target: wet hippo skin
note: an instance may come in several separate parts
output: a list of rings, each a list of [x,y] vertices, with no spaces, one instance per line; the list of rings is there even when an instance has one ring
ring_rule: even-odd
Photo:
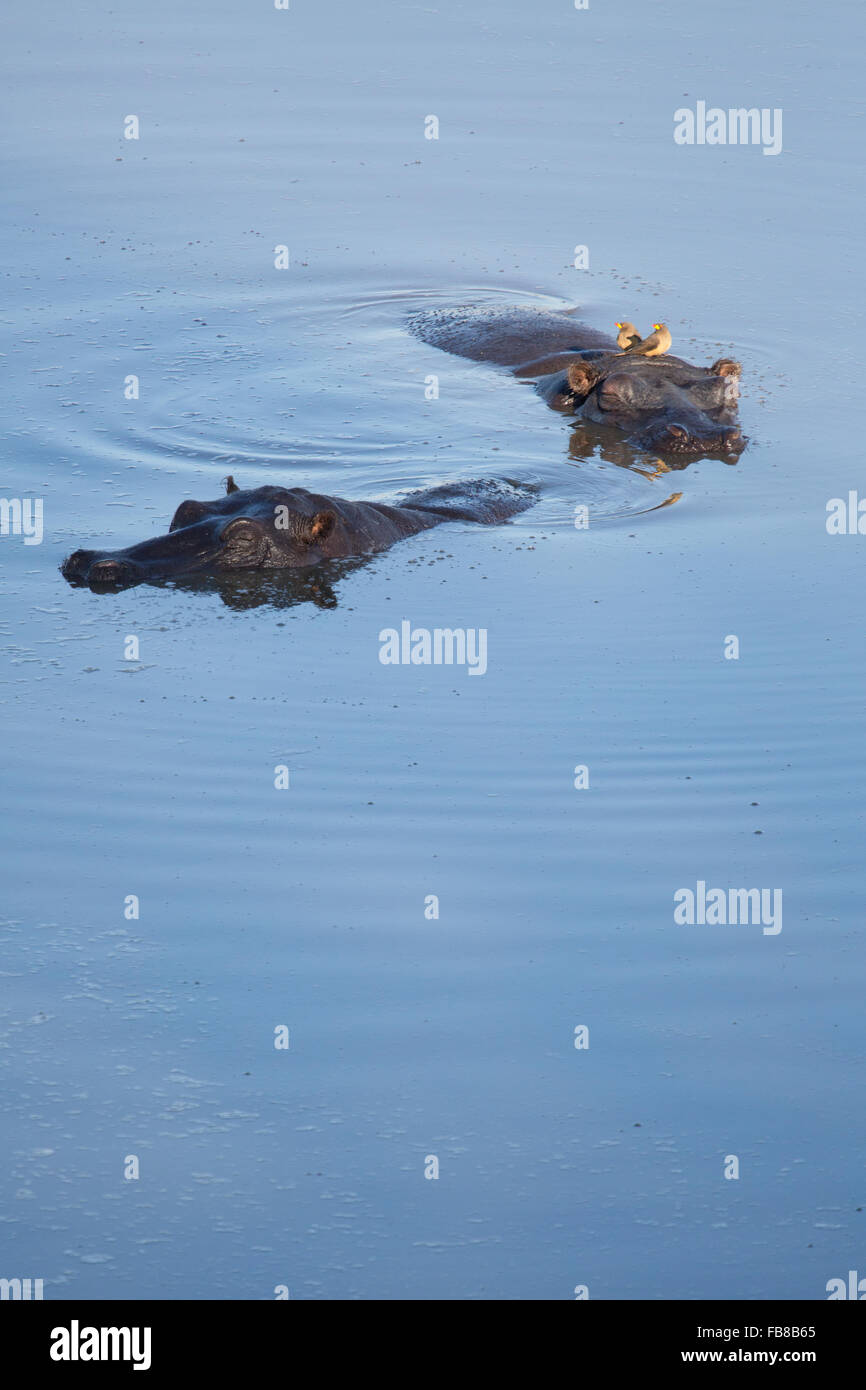
[[[305,489],[265,486],[250,490],[233,489],[215,501],[183,501],[175,512],[167,534],[118,550],[77,550],[60,567],[65,578],[74,585],[122,589],[145,581],[242,570],[306,568],[327,560],[378,553],[400,540],[450,520],[493,524],[501,522],[531,506],[537,497],[530,485],[487,479],[445,485],[410,494],[399,505],[349,500],[311,493]]]
[[[418,337],[438,348],[470,359],[509,367],[516,376],[534,379],[539,392],[555,409],[569,411],[586,422],[614,426],[636,447],[682,459],[713,455],[735,459],[747,444],[736,421],[740,364],[725,357],[704,368],[668,354],[652,357],[618,350],[615,340],[575,320],[573,311],[553,311],[516,306],[508,309],[430,309],[411,316],[409,327]]]

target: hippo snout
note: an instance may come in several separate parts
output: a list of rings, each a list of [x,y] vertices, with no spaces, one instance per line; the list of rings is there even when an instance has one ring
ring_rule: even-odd
[[[745,446],[745,439],[741,431],[738,427],[728,427],[722,431],[722,448],[729,452],[740,452]]]
[[[137,578],[135,567],[128,562],[110,558],[103,558],[95,561],[91,566],[87,575],[87,583],[92,584],[101,584],[116,585],[129,584]]]
[[[86,576],[95,557],[95,551],[77,550],[66,558],[60,568],[63,575],[70,583],[86,583]]]
[[[110,556],[100,555],[94,551],[79,550],[70,555],[61,567],[61,573],[71,584],[113,587],[121,587],[137,583],[140,576],[136,566],[128,560]]]
[[[710,453],[739,454],[745,446],[745,439],[737,426],[720,426],[709,429],[697,429],[677,420],[661,423],[647,432],[642,442],[645,447],[667,453],[697,456]]]

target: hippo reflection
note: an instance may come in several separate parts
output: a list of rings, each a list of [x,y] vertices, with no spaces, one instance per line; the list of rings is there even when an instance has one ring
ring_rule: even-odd
[[[176,511],[167,534],[115,551],[79,550],[69,556],[60,569],[69,583],[107,589],[128,587],[142,582],[200,574],[220,574],[248,570],[300,569],[315,566],[323,561],[374,554],[407,537],[450,520],[496,524],[528,508],[535,499],[535,490],[528,484],[486,479],[444,485],[408,495],[399,505],[353,501],[311,493],[305,489],[265,486],[246,491],[235,488],[231,480],[228,494],[211,502],[185,500]]]
[[[617,428],[632,446],[686,461],[709,455],[736,459],[747,443],[736,423],[740,364],[725,357],[704,368],[669,355],[650,357],[619,352],[613,339],[573,320],[571,311],[557,312],[521,307],[506,309],[424,310],[409,320],[413,332],[432,345],[461,356],[509,367],[518,377],[533,379],[540,394],[556,409],[573,412],[582,421]]]
[[[238,612],[264,607],[280,610],[287,610],[308,604],[322,610],[335,610],[340,604],[339,586],[342,581],[359,570],[373,563],[375,556],[369,555],[338,560],[324,561],[314,566],[303,568],[256,570],[233,570],[214,573],[190,573],[174,576],[170,582],[172,587],[194,597],[215,597],[228,608]],[[119,585],[92,585],[92,591],[118,594],[124,591]]]

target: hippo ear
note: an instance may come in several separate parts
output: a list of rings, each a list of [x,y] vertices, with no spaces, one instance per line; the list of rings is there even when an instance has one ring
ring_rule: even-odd
[[[306,532],[305,538],[310,544],[323,542],[331,533],[336,522],[336,515],[331,511],[320,511],[310,519]]]
[[[723,358],[716,361],[708,370],[710,375],[726,377],[740,377],[742,368],[740,363],[732,359],[727,359]]]
[[[582,361],[570,364],[567,370],[567,380],[569,388],[577,395],[585,397],[589,395],[598,380],[599,374],[596,368],[586,362]]]
[[[186,500],[179,505],[169,526],[170,532],[196,523],[209,514],[209,507],[200,501]]]

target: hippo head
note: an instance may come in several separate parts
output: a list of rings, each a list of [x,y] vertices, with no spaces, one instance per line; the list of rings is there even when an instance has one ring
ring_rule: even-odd
[[[77,550],[60,567],[68,582],[97,589],[120,589],[153,579],[167,579],[200,573],[226,573],[234,570],[309,567],[328,557],[326,543],[338,521],[333,510],[320,508],[320,499],[304,490],[267,487],[246,491],[235,490],[213,502],[185,501],[176,509],[168,534],[116,551]]]
[[[655,358],[610,354],[600,360],[583,360],[570,364],[565,375],[564,392],[583,419],[599,424],[611,424],[624,431],[632,444],[640,448],[685,459],[708,455],[739,456],[746,442],[736,422],[740,364],[730,359],[720,359],[705,369],[668,356]]]

